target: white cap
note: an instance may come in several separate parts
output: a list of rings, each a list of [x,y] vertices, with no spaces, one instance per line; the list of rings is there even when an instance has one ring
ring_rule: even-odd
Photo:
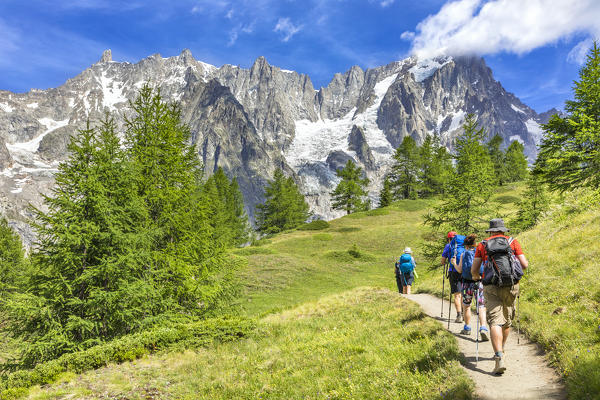
[[[404,250],[404,253],[408,253],[411,254],[412,252],[411,248],[410,247],[406,247]]]

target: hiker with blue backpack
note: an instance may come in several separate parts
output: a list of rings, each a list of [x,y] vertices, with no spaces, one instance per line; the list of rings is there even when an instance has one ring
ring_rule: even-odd
[[[396,278],[398,287],[400,292],[404,294],[411,294],[411,287],[414,281],[415,275],[418,277],[416,273],[416,263],[412,255],[412,251],[410,247],[405,247],[404,252],[396,263]]]
[[[448,272],[448,277],[450,285],[450,293],[454,298],[453,300],[457,315],[455,322],[459,323],[463,322],[461,304],[461,275],[456,270],[456,266],[452,263],[452,259],[460,258],[460,255],[464,249],[463,244],[465,236],[459,235],[454,231],[450,231],[447,235],[447,240],[448,242],[443,251],[441,262],[443,266],[449,261]]]
[[[471,304],[474,297],[475,299],[475,304],[478,317],[478,321],[481,325],[478,329],[482,341],[489,341],[489,332],[486,326],[486,315],[483,294],[483,288],[480,281],[475,281],[472,276],[471,272],[476,246],[476,234],[471,234],[466,237],[464,241],[464,251],[461,255],[459,261],[456,263],[458,272],[461,273],[462,283],[462,306],[464,318],[464,325],[463,329],[460,333],[466,335],[470,335],[472,330],[470,325],[471,317]],[[481,267],[480,274],[483,272],[483,264]]]

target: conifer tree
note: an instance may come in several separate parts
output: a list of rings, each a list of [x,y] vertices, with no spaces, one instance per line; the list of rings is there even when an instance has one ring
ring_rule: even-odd
[[[443,193],[446,184],[451,174],[453,169],[451,156],[447,151],[445,147],[441,145],[438,136],[427,136],[419,149],[420,157],[420,176],[419,180],[421,183],[419,192],[422,197],[426,197]]]
[[[152,286],[145,267],[149,256],[145,249],[150,238],[139,232],[147,220],[147,213],[143,201],[137,194],[130,165],[125,158],[112,119],[106,119],[98,129],[87,128],[74,137],[68,147],[71,155],[67,161],[61,164],[55,178],[56,183],[51,195],[44,198],[49,211],[34,210],[36,218],[34,226],[38,234],[38,243],[31,257],[34,271],[26,283],[26,292],[10,299],[7,303],[11,332],[30,343],[21,359],[24,366],[32,366],[35,362],[53,358],[63,353],[91,346],[100,340],[133,331],[148,314],[152,314],[156,305],[152,297]]]
[[[498,134],[496,134],[488,141],[487,146],[488,152],[492,161],[494,168],[495,176],[497,180],[498,185],[502,186],[505,183],[509,181],[509,167],[505,164],[506,160],[505,153],[501,148],[503,141],[502,137]]]
[[[305,222],[309,217],[309,207],[304,197],[291,177],[285,177],[281,169],[276,169],[273,180],[270,180],[265,188],[265,203],[257,205],[256,222],[259,231],[268,234],[280,232],[284,230],[295,228]]]
[[[7,221],[4,217],[0,217],[0,295],[7,291],[13,291],[20,285],[20,281],[24,273],[25,262],[24,255],[23,246],[19,236],[9,225]]]
[[[385,207],[390,205],[393,199],[392,186],[390,179],[390,177],[386,175],[384,179],[383,185],[382,189],[380,193],[379,205],[378,207],[380,208]]]
[[[526,230],[531,228],[537,224],[542,214],[549,209],[550,201],[546,185],[544,184],[539,176],[530,173],[527,179],[527,188],[521,197],[521,200],[518,204],[518,210],[516,218],[510,223],[517,230]]]
[[[565,191],[580,186],[585,186],[596,188],[600,186],[600,49],[595,41],[588,54],[586,63],[579,72],[579,80],[574,82],[574,100],[567,100],[565,106],[566,116],[554,115],[547,124],[543,125],[545,135],[541,145],[535,171],[541,178],[553,190]]]
[[[336,174],[341,180],[332,193],[332,208],[338,210],[345,210],[347,214],[368,209],[370,203],[365,198],[367,195],[366,187],[369,183],[369,179],[364,175],[362,169],[355,164],[352,160],[348,160],[344,168],[336,170]]]
[[[406,136],[394,154],[394,162],[391,173],[393,177],[394,197],[398,199],[412,199],[417,197],[419,186],[419,174],[421,164],[417,145],[412,137]]]
[[[456,170],[448,184],[447,192],[453,195],[446,197],[441,205],[435,208],[433,212],[425,216],[425,222],[436,229],[441,227],[450,228],[466,233],[482,231],[485,223],[489,220],[491,210],[488,201],[493,193],[495,182],[493,165],[486,147],[482,143],[485,136],[483,128],[479,128],[474,115],[470,114],[466,117],[463,127],[464,133],[457,139],[455,149]]]
[[[524,146],[517,140],[511,142],[505,153],[504,162],[507,173],[507,182],[515,182],[524,180],[528,174],[528,164],[527,159],[524,154]]]

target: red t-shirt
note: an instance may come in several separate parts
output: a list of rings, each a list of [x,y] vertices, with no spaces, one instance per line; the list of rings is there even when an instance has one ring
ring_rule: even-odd
[[[483,263],[487,260],[487,256],[486,252],[485,247],[481,241],[477,246],[474,258],[481,258]],[[513,239],[511,246],[515,255],[516,256],[524,254],[522,250],[521,246],[516,239]],[[502,236],[508,239],[509,237],[500,233],[491,236],[485,240],[489,240],[495,237]]]

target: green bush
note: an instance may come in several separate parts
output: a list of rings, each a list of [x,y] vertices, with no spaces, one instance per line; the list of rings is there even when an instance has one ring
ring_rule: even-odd
[[[17,398],[26,394],[26,389],[34,385],[51,383],[57,379],[60,374],[67,372],[79,373],[104,366],[111,362],[118,362],[131,361],[148,354],[168,348],[182,341],[188,341],[198,346],[205,346],[214,341],[224,342],[234,340],[248,335],[255,327],[255,322],[249,319],[236,317],[220,317],[189,323],[157,328],[130,335],[78,352],[66,354],[56,359],[37,365],[32,369],[13,372],[0,377],[0,399],[11,398]]]
[[[504,204],[516,203],[520,201],[520,198],[516,196],[510,195],[502,195],[494,198],[493,200],[499,203]]]
[[[320,233],[312,236],[313,240],[320,241],[329,241],[333,240],[333,235],[326,233]]]
[[[327,221],[321,220],[316,220],[309,223],[304,224],[299,227],[298,226],[298,230],[308,231],[309,230],[322,230],[330,227],[330,225]]]

